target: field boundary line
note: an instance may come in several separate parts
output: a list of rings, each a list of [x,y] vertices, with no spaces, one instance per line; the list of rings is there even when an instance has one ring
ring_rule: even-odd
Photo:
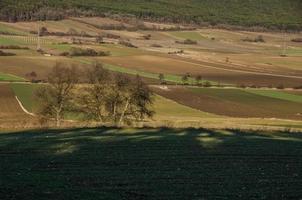
[[[32,113],[25,109],[23,105],[20,100],[19,100],[17,96],[15,96],[16,99],[19,105],[24,112],[29,115],[34,116],[36,115]]]

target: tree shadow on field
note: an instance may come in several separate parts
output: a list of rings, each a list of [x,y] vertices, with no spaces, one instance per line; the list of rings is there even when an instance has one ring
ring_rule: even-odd
[[[142,128],[138,129],[93,128],[82,128],[78,129],[50,130],[33,130],[0,134],[0,200],[13,199],[297,199],[302,198],[302,134],[278,132],[271,133],[243,132],[236,130],[176,129],[163,128],[155,129]]]

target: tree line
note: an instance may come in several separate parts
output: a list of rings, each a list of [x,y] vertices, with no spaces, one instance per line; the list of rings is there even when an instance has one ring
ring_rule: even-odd
[[[302,18],[301,16],[302,4],[301,0],[260,0],[246,1],[230,0],[226,1],[216,0],[186,0],[180,1],[164,0],[160,1],[140,0],[115,1],[113,0],[88,0],[84,1],[76,0],[17,0],[0,0],[0,20],[15,22],[16,21],[51,20],[60,20],[70,16],[131,16],[146,20],[162,22],[182,23],[202,25],[229,25],[249,27],[264,27],[269,29],[286,30],[302,30]]]
[[[84,120],[93,121],[102,124],[108,123],[120,126],[126,124],[131,124],[132,122],[141,121],[154,115],[152,108],[154,100],[154,96],[152,92],[139,75],[132,79],[122,74],[114,74],[103,68],[102,64],[97,63],[83,71],[76,66],[67,67],[60,63],[56,64],[48,76],[48,83],[38,88],[35,92],[35,97],[38,103],[39,107],[37,114],[43,121],[54,120],[57,127],[61,126],[61,122],[65,119],[68,114],[81,115]]]

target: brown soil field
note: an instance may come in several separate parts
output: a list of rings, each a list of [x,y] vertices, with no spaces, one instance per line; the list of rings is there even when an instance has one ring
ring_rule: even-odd
[[[26,124],[31,124],[33,120],[33,119],[34,118],[27,114],[22,110],[15,97],[15,95],[8,84],[0,84],[0,130],[5,128],[26,127]]]
[[[251,94],[238,89],[205,89],[207,88],[200,89],[196,89],[181,87],[179,86],[169,87],[169,90],[163,90],[157,87],[152,87],[155,92],[160,95],[173,100],[179,103],[205,112],[212,113],[219,115],[234,117],[265,118],[270,118],[291,119],[302,120],[302,106],[301,104],[263,96]]]
[[[206,62],[199,63],[186,60],[177,59],[173,57],[169,57],[149,55],[143,55],[141,56],[113,57],[105,57],[101,59],[103,62],[123,67],[131,68],[132,69],[156,73],[173,74],[182,75],[186,73],[190,73],[192,75],[197,75],[199,74],[203,76],[203,78],[214,81],[223,83],[253,85],[263,86],[267,85],[271,85],[276,86],[282,84],[288,87],[302,85],[302,78],[295,78],[287,77],[282,75],[280,76],[250,72],[241,71],[230,69],[222,68],[225,66]]]

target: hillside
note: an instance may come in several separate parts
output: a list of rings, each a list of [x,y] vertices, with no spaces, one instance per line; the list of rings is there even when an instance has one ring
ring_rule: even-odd
[[[148,0],[127,0],[126,2],[121,0],[88,0],[84,1],[78,0],[67,0],[63,1],[55,0],[2,0],[0,3],[0,19],[13,22],[18,21],[43,19],[41,20],[50,19],[59,20],[67,16],[88,15],[121,14],[129,14],[134,15],[140,18],[149,19],[160,21],[181,22],[192,22],[198,24],[208,23],[213,25],[218,24],[225,24],[245,26],[260,26],[268,28],[289,29],[293,30],[302,29],[302,2],[298,0],[230,0],[156,0],[152,1]]]

